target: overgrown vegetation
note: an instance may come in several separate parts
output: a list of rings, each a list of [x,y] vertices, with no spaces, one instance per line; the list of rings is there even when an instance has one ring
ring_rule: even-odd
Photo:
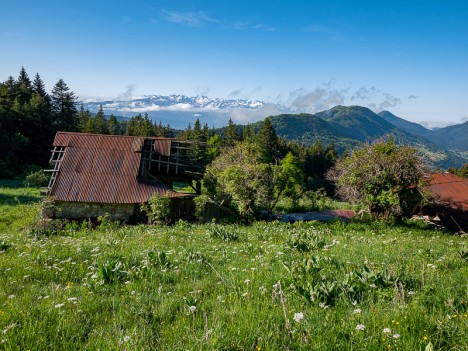
[[[348,202],[365,204],[372,215],[388,220],[394,218],[398,219],[412,215],[417,204],[421,203],[422,197],[418,187],[429,170],[421,156],[419,156],[417,150],[409,146],[398,146],[392,138],[377,142],[371,145],[367,144],[352,151],[350,155],[344,155],[328,173],[328,178],[335,182],[339,196]]]
[[[37,221],[38,207],[33,203],[39,200],[38,190],[32,189],[1,187],[0,196],[0,301],[1,350],[51,349],[56,350],[114,350],[118,349],[203,350],[360,350],[465,350],[468,343],[468,268],[466,239],[430,229],[424,223],[408,221],[392,227],[380,222],[358,223],[320,223],[316,222],[289,224],[257,222],[250,226],[176,223],[172,226],[147,226],[119,227],[104,220],[92,231],[87,223],[65,223],[63,229],[50,236],[28,235],[25,229]]]

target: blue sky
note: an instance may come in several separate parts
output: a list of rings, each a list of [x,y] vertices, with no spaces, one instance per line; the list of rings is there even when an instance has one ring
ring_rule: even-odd
[[[468,1],[401,1],[313,1],[219,1],[100,1],[2,0],[0,16],[0,80],[4,82],[10,75],[16,76],[23,65],[31,77],[38,71],[49,89],[61,77],[80,98],[112,98],[154,94],[206,95],[212,97],[258,99],[278,103],[311,112],[326,109],[338,104],[367,106],[376,111],[388,110],[403,118],[414,121],[427,121],[433,125],[440,123],[459,123],[468,116]]]

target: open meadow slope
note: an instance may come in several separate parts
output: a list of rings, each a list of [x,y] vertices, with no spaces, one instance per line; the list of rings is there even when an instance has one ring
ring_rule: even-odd
[[[314,222],[289,224],[257,222],[251,226],[179,223],[171,227],[143,226],[124,227],[105,221],[96,229],[89,229],[87,224],[68,224],[62,229],[41,227],[30,222],[38,213],[38,205],[27,204],[38,200],[33,190],[4,188],[0,189],[0,210],[3,216],[0,225],[0,350],[287,350],[424,350],[431,342],[434,350],[466,350],[468,343],[468,239],[427,228],[415,222],[389,227],[381,223],[322,223]]]

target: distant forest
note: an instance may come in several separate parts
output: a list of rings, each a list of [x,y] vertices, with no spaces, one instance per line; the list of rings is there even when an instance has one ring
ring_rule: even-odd
[[[330,185],[324,179],[324,174],[331,166],[338,155],[333,144],[326,145],[316,142],[309,147],[277,137],[276,133],[268,118],[259,124],[240,126],[229,120],[227,126],[217,129],[210,129],[207,124],[202,125],[197,118],[193,126],[189,124],[185,130],[174,130],[171,126],[153,122],[148,116],[139,114],[127,120],[118,119],[115,115],[105,116],[102,106],[96,114],[92,114],[80,104],[76,95],[62,79],[58,80],[49,94],[46,90],[44,83],[37,72],[32,81],[25,69],[21,68],[17,80],[11,76],[4,82],[0,84],[0,178],[11,178],[41,168],[47,168],[52,142],[57,131],[62,131],[137,136],[176,137],[181,139],[203,142],[206,146],[199,154],[198,161],[204,163],[204,167],[218,156],[221,148],[232,146],[238,141],[249,141],[261,144],[267,149],[272,162],[279,162],[289,151],[298,158],[302,166],[305,177],[304,182],[312,189],[323,187],[330,189]]]

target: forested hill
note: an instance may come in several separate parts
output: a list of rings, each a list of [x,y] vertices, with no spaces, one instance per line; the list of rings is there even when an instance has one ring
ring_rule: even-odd
[[[338,150],[342,151],[365,142],[370,142],[387,135],[392,135],[397,142],[411,144],[423,150],[434,158],[434,163],[438,166],[445,168],[455,165],[460,166],[467,162],[466,159],[444,148],[432,141],[436,138],[425,138],[423,133],[411,133],[409,127],[405,127],[404,123],[400,121],[400,127],[397,122],[391,123],[387,120],[389,115],[381,116],[364,107],[356,106],[337,106],[332,109],[315,114],[283,114],[269,117],[278,135],[289,140],[294,140],[309,146],[318,140],[325,144],[333,143]],[[441,131],[432,131],[425,129],[430,133],[426,135],[431,136]],[[453,128],[452,133],[457,134],[459,126]],[[253,124],[254,129],[258,128],[261,122]],[[412,123],[404,121],[408,124]]]

